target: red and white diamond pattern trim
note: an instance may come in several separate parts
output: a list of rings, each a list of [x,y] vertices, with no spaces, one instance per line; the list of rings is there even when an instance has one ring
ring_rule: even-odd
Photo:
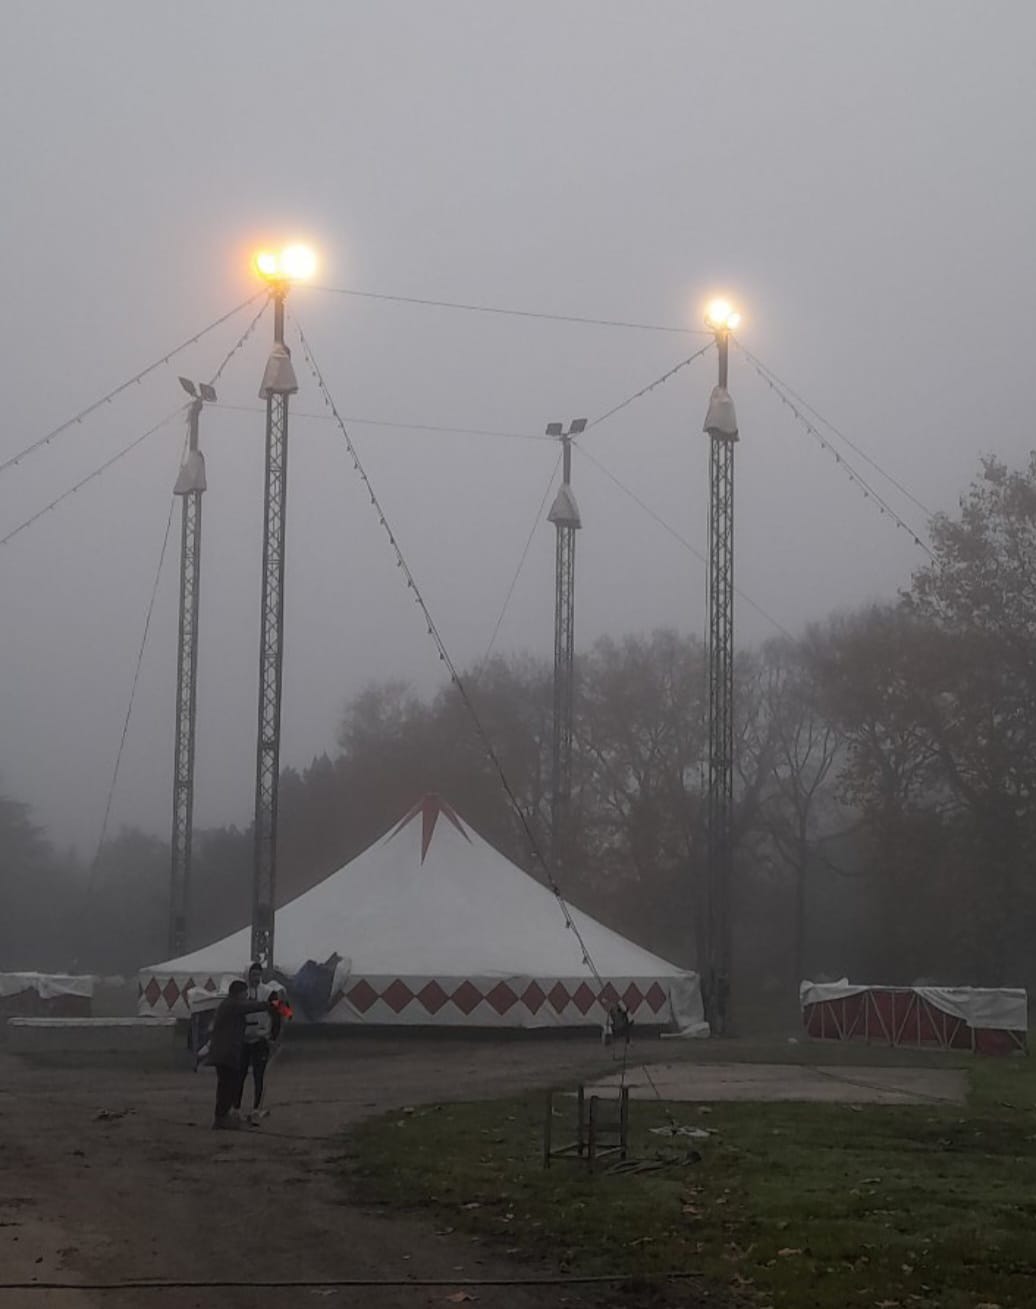
[[[433,978],[413,987],[401,978],[377,978],[378,987],[364,977],[347,984],[343,997],[356,1012],[375,1021],[374,1006],[385,1006],[395,1017],[420,1022],[423,1015],[449,1022],[451,1013],[469,1019],[482,1004],[500,1019],[520,1020],[526,1014],[534,1017],[547,1005],[559,1019],[574,1012],[587,1021],[600,1022],[620,997],[620,992],[610,981],[600,990],[586,981],[560,980],[512,979],[515,985],[505,981],[443,979],[446,985]],[[213,976],[202,980],[152,977],[138,987],[142,1009],[187,1015],[186,992],[197,985],[213,993],[219,985]],[[663,1015],[669,995],[658,979],[639,983],[630,980],[621,992],[621,998],[634,1020],[649,1022]],[[487,1025],[495,1023],[486,1013]]]

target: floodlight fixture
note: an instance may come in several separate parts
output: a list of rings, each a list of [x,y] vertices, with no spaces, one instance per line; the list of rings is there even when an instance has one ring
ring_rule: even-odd
[[[736,330],[741,321],[741,315],[727,299],[719,298],[710,302],[707,308],[705,316],[705,323],[713,332],[722,333]]]
[[[217,402],[217,394],[212,384],[201,382],[197,384],[185,377],[178,377],[182,389],[195,401],[200,400],[206,402],[213,403]]]
[[[561,437],[563,432],[563,424],[559,422],[550,422],[546,428],[546,435],[553,437]]]
[[[279,263],[277,254],[271,251],[262,251],[255,256],[255,267],[261,276],[268,279],[275,279],[278,273]]]
[[[572,436],[580,434],[584,432],[588,424],[587,418],[581,418],[572,421],[569,430],[569,435]]]
[[[303,281],[312,277],[316,270],[317,258],[312,248],[300,243],[293,243],[278,251],[268,249],[258,252],[254,257],[254,266],[259,275],[268,282],[281,283]]]

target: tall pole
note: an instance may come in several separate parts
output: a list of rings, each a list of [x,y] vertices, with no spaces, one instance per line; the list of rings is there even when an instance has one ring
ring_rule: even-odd
[[[707,902],[707,956],[704,969],[706,1016],[715,1035],[722,1035],[728,1027],[731,972],[731,932],[729,902],[732,865],[734,718],[734,448],[738,438],[736,414],[727,389],[730,327],[725,323],[715,328],[719,360],[718,383],[712,393],[704,428],[710,438],[708,544],[708,681]]]
[[[199,448],[199,420],[204,401],[196,396],[193,384],[182,379],[182,384],[193,396],[188,412],[188,448],[174,488],[182,503],[175,746],[171,854],[169,948],[173,958],[186,951],[191,878],[199,620],[201,564],[202,495],[206,487],[204,458]],[[215,399],[215,392],[207,388],[210,398]]]
[[[289,397],[299,390],[289,352],[284,342],[284,303],[288,288],[287,280],[270,283],[274,307],[274,341],[259,394],[266,402],[265,477],[255,801],[251,954],[268,978],[274,965],[278,796],[284,623],[285,544]]]
[[[566,865],[571,852],[571,798],[574,698],[574,580],[576,531],[581,527],[581,518],[571,485],[571,438],[585,429],[587,420],[574,420],[566,434],[560,424],[549,424],[547,434],[560,437],[563,454],[563,481],[547,518],[556,528],[555,615],[553,694],[553,730],[550,857],[552,874],[559,880],[567,870]]]

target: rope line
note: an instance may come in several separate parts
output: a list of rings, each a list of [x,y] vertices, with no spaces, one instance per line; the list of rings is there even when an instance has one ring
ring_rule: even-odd
[[[268,295],[266,300],[264,300],[258,311],[238,340],[225,357],[210,380],[210,385],[215,386],[231,361],[244,346],[250,338],[264,315],[272,297]]]
[[[5,546],[22,532],[100,475],[164,427],[175,417],[183,413],[186,407],[179,405],[160,421],[109,458],[71,487],[66,490],[47,505],[37,511],[2,537],[0,537],[0,547]]]
[[[469,435],[502,439],[544,442],[553,442],[554,438],[538,433],[503,431],[496,429],[464,427],[425,423],[401,422],[383,419],[364,418],[346,415],[342,420],[355,426],[371,426],[386,429],[396,429],[441,434]],[[232,411],[265,414],[265,409],[259,406],[219,402],[211,407]],[[333,423],[335,419],[329,414],[300,411],[292,409],[292,419],[304,419]]]
[[[488,759],[496,773],[526,839],[530,850],[561,910],[568,930],[572,931],[582,953],[582,962],[590,971],[604,993],[605,984],[546,858],[541,851],[528,818],[511,785],[506,772],[435,622],[362,463],[348,430],[339,413],[298,320],[293,317],[292,321],[299,338],[304,356],[323,397],[341,432],[354,467],[363,484],[396,558],[396,562],[423,617],[430,637],[470,718]]]
[[[908,535],[917,546],[927,554],[930,559],[934,559],[934,554],[930,547],[848,460],[845,456],[834,448],[829,438],[822,433],[771,374],[741,347],[740,348],[758,376],[792,413],[803,427],[819,444],[845,471],[850,481],[861,490],[865,499],[874,499],[882,516],[888,516],[897,527]]]
[[[185,412],[187,405],[179,405],[160,421],[109,458],[49,503],[0,538],[0,547],[5,546],[23,531],[99,476],[165,426],[175,417]],[[268,301],[263,305],[248,327],[221,363],[211,381],[215,385],[235,355],[241,350],[255,330],[267,307]]]
[[[153,584],[151,589],[142,636],[139,648],[119,745],[107,794],[103,820],[95,854],[91,867],[89,886],[93,887],[107,835],[113,801],[125,748],[141,670],[151,626],[154,609],[170,536],[176,501],[176,497],[172,495]],[[187,443],[185,438],[184,449]]]
[[[633,501],[666,532],[703,565],[707,567],[707,556],[696,547],[626,484],[619,479],[598,457],[574,440],[573,447],[584,457],[594,464],[613,484]],[[739,587],[735,586],[735,591],[739,598],[756,612],[782,634],[790,639],[794,639],[791,632],[750,596]]]
[[[692,355],[680,361],[658,378],[648,384],[597,418],[588,423],[586,431],[598,426],[666,382],[684,368],[708,352],[714,346],[714,340],[710,339],[708,343]]]
[[[713,335],[702,330],[672,325],[662,325],[635,321],[527,310],[485,304],[469,303],[325,286],[312,286],[307,289],[335,295],[428,307],[566,323],[686,335]]]
[[[771,369],[754,355],[741,342],[734,342],[752,365],[764,372],[803,408],[827,428],[929,518],[934,517],[934,512],[909,490],[905,485],[886,470],[860,446],[850,438],[783,380]]]
[[[53,440],[84,419],[159,368],[169,363],[174,357],[250,305],[261,295],[267,294],[264,289],[251,296],[124,382],[46,434],[31,443],[19,452],[0,463],[0,474],[19,463],[34,452],[50,444]]]
[[[508,589],[487,647],[478,667],[479,673],[484,668],[491,656],[519,579],[529,554],[534,537],[538,528],[564,453],[559,452],[535,515],[518,564]]]

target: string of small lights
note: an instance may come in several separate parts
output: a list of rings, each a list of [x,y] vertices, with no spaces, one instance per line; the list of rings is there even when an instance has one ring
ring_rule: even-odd
[[[850,481],[861,491],[865,499],[873,500],[882,516],[886,516],[918,546],[930,558],[935,558],[932,549],[920,536],[846,458],[817,427],[776,380],[751,356],[742,350],[749,363],[760,378],[797,419],[800,424],[835,461],[845,472]]]
[[[158,359],[44,435],[30,443],[17,453],[0,462],[0,474],[19,464],[27,457],[50,444],[58,437],[133,386],[161,367],[171,362],[176,356],[252,304],[260,297],[267,294],[264,288],[248,298],[178,345]]]
[[[581,951],[583,964],[588,968],[603,993],[605,983],[591,956],[589,949],[548,861],[542,853],[528,817],[517,798],[497,752],[444,641],[364,467],[344,421],[341,417],[298,319],[293,317],[293,323],[307,364],[324,400],[344,439],[354,469],[360,478],[381,526],[386,535],[409,592],[422,615],[428,633],[468,714],[477,735],[520,825],[533,858],[558,904],[568,930],[572,931]]]

